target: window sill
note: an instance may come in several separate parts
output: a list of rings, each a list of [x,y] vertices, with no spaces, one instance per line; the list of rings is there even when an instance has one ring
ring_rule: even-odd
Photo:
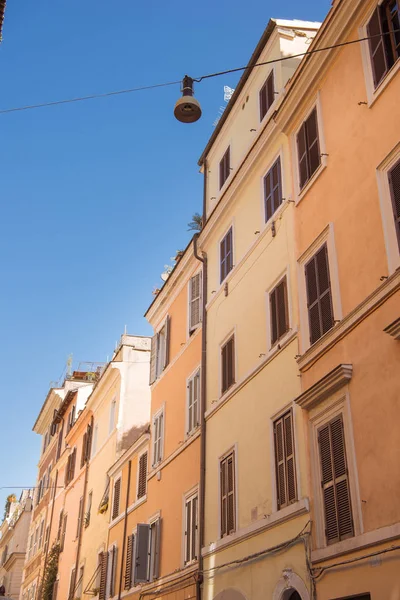
[[[143,504],[147,501],[147,492],[144,496],[137,500],[129,506],[127,511],[129,515],[133,510],[134,510]]]
[[[301,190],[298,192],[295,204],[298,205],[314,184],[316,182],[327,166],[326,157],[324,155],[321,159],[321,163],[317,169]]]
[[[400,69],[400,58],[395,63],[391,68],[386,74],[374,90],[372,82],[372,88],[373,89],[372,93],[368,99],[368,108],[372,108],[372,107],[385,89]]]
[[[188,440],[198,432],[200,428],[200,424],[199,424],[189,432],[188,431],[185,435],[185,441],[187,441]]]

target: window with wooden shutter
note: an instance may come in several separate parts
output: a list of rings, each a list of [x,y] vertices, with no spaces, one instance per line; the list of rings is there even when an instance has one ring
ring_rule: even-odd
[[[230,174],[230,147],[228,147],[224,155],[219,164],[219,189],[221,189],[228,178]]]
[[[159,577],[160,569],[160,562],[161,540],[161,518],[160,518],[150,524],[150,548],[149,565],[148,580],[153,581]]]
[[[198,427],[199,423],[199,413],[200,391],[200,369],[195,375],[188,380],[187,390],[187,435],[193,432]]]
[[[156,363],[157,355],[157,347],[158,337],[156,333],[152,338],[151,341],[150,367],[150,374],[149,383],[150,385],[156,380],[157,376],[157,367]]]
[[[367,35],[369,38],[369,44],[374,84],[376,88],[378,85],[400,56],[400,38],[398,30],[400,29],[400,3],[396,0],[384,0],[381,4],[376,7],[367,25]]]
[[[190,279],[189,288],[189,333],[191,334],[196,328],[200,324],[202,317],[201,313],[202,277],[202,273],[200,272],[194,276]]]
[[[169,363],[170,359],[170,340],[171,320],[169,316],[167,316],[163,326],[154,337],[155,341],[152,341],[152,355],[155,351],[155,356],[151,357],[151,370],[155,373],[151,373],[150,381],[151,383],[158,378]]]
[[[334,321],[328,255],[327,246],[325,243],[320,249],[305,266],[305,271],[307,294],[307,303],[309,324],[310,342],[312,344],[333,327]]]
[[[146,524],[138,524],[135,543],[135,555],[134,578],[134,585],[148,581],[149,561],[150,531],[150,525]]]
[[[300,188],[301,190],[320,165],[320,155],[318,129],[317,114],[317,110],[315,107],[310,115],[303,123],[297,135],[297,143],[299,174],[299,180]]]
[[[106,598],[111,598],[114,596],[115,590],[116,573],[117,565],[117,547],[114,545],[109,551],[108,569],[107,578],[107,587]]]
[[[264,177],[264,199],[265,221],[266,222],[270,219],[275,212],[282,203],[282,191],[281,168],[281,164],[280,157],[278,157],[274,164]]]
[[[264,84],[259,93],[260,119],[260,123],[265,116],[272,105],[275,99],[274,80],[274,74],[273,69],[268,76]]]
[[[138,474],[137,499],[139,499],[145,496],[147,491],[147,471],[148,453],[146,452],[141,455],[139,459]]]
[[[197,539],[198,533],[198,496],[196,494],[186,500],[185,505],[185,525],[184,548],[184,563],[187,564],[197,559],[197,547],[198,543]]]
[[[42,519],[40,526],[39,538],[38,542],[38,546],[39,550],[42,546],[43,544],[44,524],[44,520]]]
[[[116,519],[119,515],[120,509],[120,502],[121,482],[121,478],[118,478],[114,483],[113,503],[112,512],[112,519]]]
[[[400,160],[389,170],[388,175],[389,185],[392,203],[395,225],[399,249],[400,251]]]
[[[222,283],[229,273],[233,268],[233,231],[231,227],[224,237],[220,243],[220,282]]]
[[[221,388],[222,394],[226,392],[235,382],[235,350],[234,335],[221,347]]]
[[[124,588],[125,590],[129,590],[132,586],[132,576],[133,562],[134,540],[134,535],[129,535],[127,538],[127,548],[125,568],[125,575],[124,579],[125,583]]]
[[[221,538],[234,532],[236,528],[236,510],[235,487],[235,459],[234,452],[232,452],[220,461],[220,510]]]
[[[60,542],[60,552],[64,551],[66,533],[67,529],[67,514],[66,514],[63,516],[61,533]]]
[[[83,516],[83,497],[81,497],[79,502],[78,515],[77,524],[76,539],[78,539],[80,533],[82,520]]]
[[[57,447],[56,460],[58,460],[60,458],[62,449],[63,433],[64,429],[64,421],[62,421],[59,430],[57,443]]]
[[[163,451],[164,429],[164,414],[163,410],[154,416],[153,421],[153,466],[154,466],[161,462],[163,458]]]
[[[346,453],[343,423],[342,415],[339,415],[318,430],[318,438],[321,472],[321,484],[324,507],[325,525],[325,533],[327,544],[331,544],[352,537],[354,533]]]
[[[271,344],[272,346],[284,336],[289,329],[288,303],[287,286],[286,276],[284,277],[276,287],[270,292],[270,310]]]
[[[295,451],[294,438],[293,415],[292,410],[290,410],[274,422],[273,426],[274,436],[275,464],[275,469],[277,489],[277,504],[278,510],[287,506],[297,500],[296,472],[295,465]]]
[[[107,580],[108,566],[108,562],[109,556],[108,552],[102,552],[100,555],[100,577],[99,596],[99,600],[106,600]]]
[[[82,443],[81,456],[80,467],[81,469],[84,465],[86,461],[87,455],[86,457],[87,447],[87,432],[85,432],[83,436]]]
[[[75,568],[73,568],[70,575],[69,589],[68,596],[68,600],[73,600],[74,596],[75,586]]]

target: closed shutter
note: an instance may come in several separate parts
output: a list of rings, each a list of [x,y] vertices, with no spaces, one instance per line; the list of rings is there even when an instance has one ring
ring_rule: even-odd
[[[132,575],[133,553],[134,539],[134,535],[130,535],[127,539],[127,552],[126,556],[125,575],[125,590],[129,590],[132,585]]]
[[[61,422],[61,427],[59,431],[57,445],[57,449],[56,460],[58,460],[60,458],[61,454],[63,437],[64,423],[64,421]]]
[[[53,420],[51,424],[50,431],[50,435],[53,437],[55,434],[57,430],[57,424],[56,419],[58,410],[57,412],[56,408],[53,413]]]
[[[197,560],[198,556],[197,557],[198,534],[198,498],[196,495],[192,500],[191,504],[192,506],[192,520],[191,543],[191,555],[193,560]]]
[[[298,154],[299,176],[300,189],[304,187],[305,183],[309,180],[320,164],[320,155],[318,129],[317,116],[317,111],[315,107],[307,119],[303,123],[297,135],[297,148]]]
[[[259,93],[260,111],[260,121],[262,121],[264,117],[267,113],[269,109],[272,105],[274,101],[274,75],[272,70]]]
[[[222,348],[221,355],[222,353],[222,393],[228,390],[235,381],[235,364],[234,366],[235,359],[234,340],[233,336]]]
[[[221,537],[228,535],[234,531],[235,531],[235,513],[236,509],[235,504],[235,486],[234,463],[234,453],[232,453],[221,461],[220,468],[221,501]]]
[[[222,282],[233,268],[233,232],[231,227],[220,244],[220,282]]]
[[[311,345],[334,326],[331,290],[327,247],[325,243],[322,247],[306,265],[305,268],[309,322],[310,338]]]
[[[318,431],[321,471],[321,482],[324,505],[326,542],[330,544],[354,536],[346,455],[342,416],[338,416]]]
[[[70,465],[71,457],[69,455],[65,466],[64,477],[64,485],[67,486],[69,482]]]
[[[369,39],[369,44],[371,56],[372,69],[375,88],[379,84],[388,69],[387,61],[384,44],[384,40],[382,34],[383,32],[380,14],[380,7],[378,6],[375,10],[367,26],[367,36],[373,39]]]
[[[99,600],[105,600],[106,598],[107,579],[108,565],[108,552],[103,552],[100,556],[100,579],[99,596]]]
[[[83,512],[83,497],[81,497],[79,503],[78,516],[77,525],[76,538],[78,539],[80,533],[82,520]]]
[[[171,327],[170,322],[171,324],[171,320],[170,316],[166,316],[165,327],[165,336],[164,341],[165,345],[164,358],[164,364],[163,366],[164,368],[168,365],[170,361],[170,345]]]
[[[282,191],[280,158],[278,158],[272,167],[264,178],[264,193],[265,215],[265,223],[269,220],[282,202]]]
[[[288,312],[287,289],[286,276],[273,290],[270,295],[270,306],[271,328],[271,344],[274,345],[288,330]]]
[[[306,136],[306,127],[305,123],[303,123],[297,135],[297,151],[298,155],[299,175],[299,179],[300,189],[302,189],[308,179],[307,151]]]
[[[135,556],[134,579],[134,584],[143,583],[148,581],[149,546],[150,536],[150,526],[147,524],[137,524],[137,530],[135,548]]]
[[[115,481],[114,485],[113,504],[112,515],[112,519],[113,519],[117,518],[119,514],[120,504],[121,479],[120,478]]]
[[[82,445],[81,456],[80,467],[82,468],[84,465],[86,461],[87,455],[86,457],[87,449],[87,432],[85,432],[83,436]]]
[[[201,293],[202,277],[202,273],[200,272],[190,279],[190,285],[189,320],[190,333],[201,321]]]
[[[157,352],[157,334],[152,337],[151,342],[150,368],[150,381],[149,379],[150,386],[156,379],[156,366],[157,360],[156,362]]]
[[[230,174],[230,148],[229,146],[220,162],[219,167],[219,185],[220,189],[222,188],[225,182],[228,178]]]
[[[275,468],[277,485],[277,498],[278,510],[297,500],[295,465],[294,445],[293,424],[293,416],[292,411],[289,411],[274,423]]]
[[[138,487],[137,496],[138,500],[146,495],[147,471],[148,453],[146,452],[140,456],[139,463]]]
[[[399,248],[400,250],[400,161],[388,172],[389,184],[393,209],[396,231]]]

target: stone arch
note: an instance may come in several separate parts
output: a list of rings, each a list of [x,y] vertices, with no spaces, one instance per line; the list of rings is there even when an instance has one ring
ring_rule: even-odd
[[[218,593],[214,598],[214,600],[247,600],[245,596],[240,590],[233,588],[227,588]]]
[[[295,591],[300,596],[301,600],[310,600],[310,594],[303,580],[295,573],[290,569],[283,570],[282,576],[277,583],[273,593],[272,600],[292,600],[291,597]]]

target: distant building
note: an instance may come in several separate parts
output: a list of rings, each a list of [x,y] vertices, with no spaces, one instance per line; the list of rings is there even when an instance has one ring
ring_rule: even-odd
[[[0,0],[0,41],[2,37],[2,33],[4,18],[6,4],[6,0]]]
[[[5,517],[0,527],[0,585],[4,585],[6,591],[6,595],[14,600],[18,600],[20,594],[20,590],[28,538],[29,527],[31,518],[32,502],[31,490],[24,490],[21,495],[19,500],[8,504]]]

